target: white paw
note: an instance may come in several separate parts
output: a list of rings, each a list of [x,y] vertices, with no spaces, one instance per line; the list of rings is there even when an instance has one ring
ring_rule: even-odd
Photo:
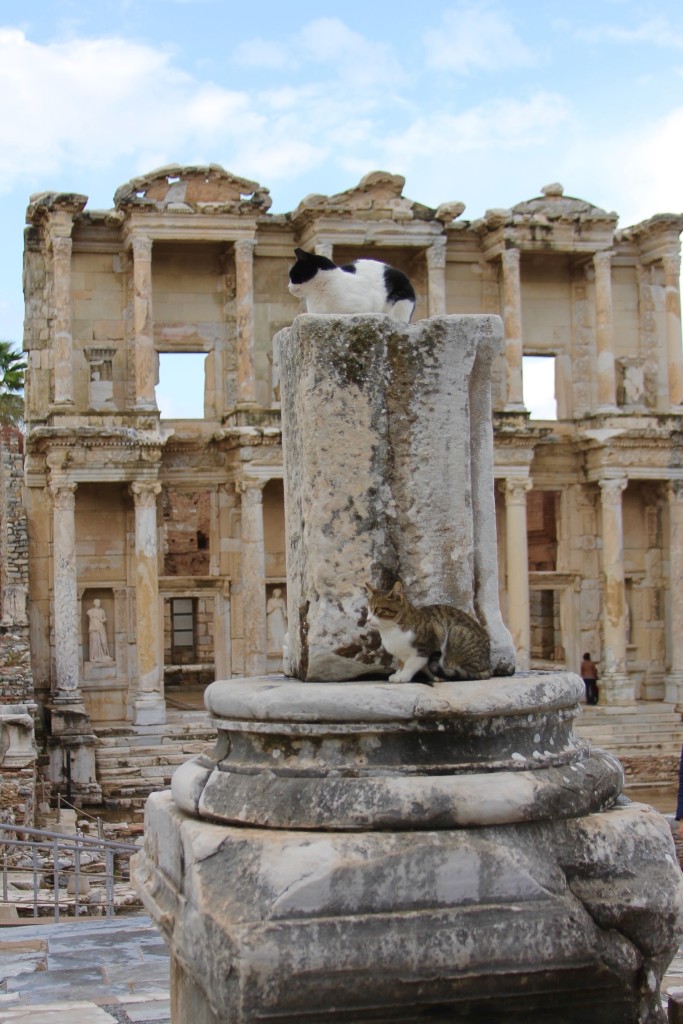
[[[401,670],[394,673],[389,677],[389,681],[392,682],[403,683],[410,682],[412,678],[412,673],[406,673],[405,670]]]

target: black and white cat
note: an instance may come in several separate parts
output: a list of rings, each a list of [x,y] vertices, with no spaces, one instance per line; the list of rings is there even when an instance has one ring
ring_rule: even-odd
[[[340,267],[328,258],[296,248],[295,253],[297,261],[289,270],[289,291],[298,298],[305,300],[307,312],[312,314],[335,313],[351,314],[356,313],[385,313],[407,324],[410,320],[416,303],[414,288],[404,273],[382,262],[369,259],[359,259]]]

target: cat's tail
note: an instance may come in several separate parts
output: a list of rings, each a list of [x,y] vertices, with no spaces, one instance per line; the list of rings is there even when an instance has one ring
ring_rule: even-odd
[[[480,670],[467,665],[466,663],[451,665],[446,669],[443,664],[443,658],[439,653],[435,653],[430,658],[428,665],[429,672],[436,678],[445,681],[469,681],[482,680],[491,678],[491,671],[488,669]]]

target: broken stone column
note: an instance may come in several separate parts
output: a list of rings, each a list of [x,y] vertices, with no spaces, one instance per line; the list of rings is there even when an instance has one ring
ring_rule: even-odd
[[[493,675],[508,675],[515,670],[515,652],[498,605],[495,510],[493,494],[493,442],[490,408],[490,367],[501,341],[502,325],[497,316],[443,316],[406,325],[384,316],[301,316],[278,336],[281,379],[288,577],[289,673],[303,680],[345,680],[374,673],[389,675],[390,659],[377,645],[377,635],[363,628],[365,581],[388,588],[398,575],[415,605],[449,603],[477,616],[491,636]]]
[[[298,678],[271,676],[214,682],[204,696],[217,731],[216,744],[176,769],[170,793],[153,793],[146,806],[144,847],[131,861],[132,879],[170,947],[173,1024],[268,1024],[486,1021],[490,1024],[664,1024],[660,980],[683,936],[683,883],[668,824],[655,810],[622,799],[623,772],[616,759],[572,735],[584,689],[575,673],[513,672],[514,652],[498,610],[489,382],[490,363],[500,338],[500,320],[490,317],[440,317],[408,328],[386,317],[301,316],[280,336],[283,376],[290,641]],[[362,626],[363,580],[380,585],[399,572],[416,604],[443,600],[475,612],[492,635],[496,678],[476,682],[388,683],[386,662]]]

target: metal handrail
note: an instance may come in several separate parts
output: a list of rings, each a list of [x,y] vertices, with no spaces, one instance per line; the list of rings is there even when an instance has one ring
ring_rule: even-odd
[[[31,853],[31,867],[12,870],[31,872],[33,877],[33,917],[38,918],[38,907],[48,905],[39,900],[39,890],[38,879],[43,870],[38,863],[38,850],[45,849],[51,853],[53,873],[53,917],[56,922],[60,917],[60,873],[64,873],[65,869],[60,868],[60,852],[73,857],[74,895],[74,915],[78,917],[80,906],[80,879],[89,875],[81,869],[81,854],[86,851],[101,853],[104,860],[104,908],[107,917],[113,916],[115,912],[115,856],[129,857],[139,850],[136,845],[119,841],[89,836],[79,832],[73,835],[14,824],[0,823],[0,848],[3,854],[2,877],[2,901],[9,904],[17,901],[9,901],[9,873],[8,854],[13,849],[25,849]],[[20,839],[18,835],[38,837],[31,839]]]

